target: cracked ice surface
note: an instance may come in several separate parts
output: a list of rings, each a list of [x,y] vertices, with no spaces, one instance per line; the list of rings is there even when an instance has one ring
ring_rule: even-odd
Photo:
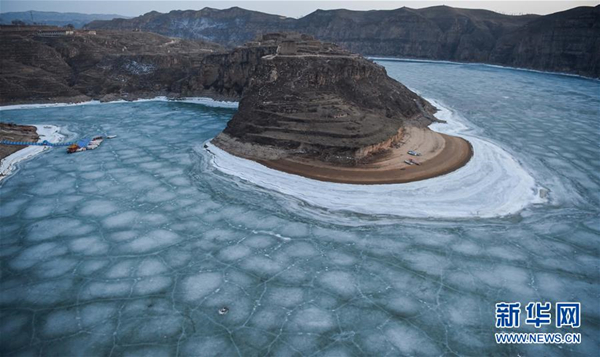
[[[598,351],[600,331],[598,263],[600,163],[597,159],[599,134],[590,129],[598,115],[598,83],[580,79],[471,66],[402,62],[387,64],[389,73],[428,96],[445,102],[479,128],[479,135],[488,137],[520,160],[539,184],[550,189],[549,203],[530,207],[517,214],[501,218],[479,218],[455,220],[394,218],[325,211],[298,203],[294,198],[274,194],[235,178],[207,170],[200,145],[218,133],[233,113],[231,109],[208,108],[197,104],[148,102],[41,108],[3,112],[3,121],[59,125],[67,140],[100,133],[119,134],[117,139],[106,141],[98,150],[70,155],[56,148],[22,164],[20,171],[0,186],[0,349],[3,356],[53,355],[112,356],[359,355],[395,356],[400,355],[590,355]],[[557,346],[497,346],[494,341],[494,303],[501,301],[578,301],[582,303],[582,344]],[[561,88],[542,97],[536,88]],[[517,91],[524,97],[507,98]]]

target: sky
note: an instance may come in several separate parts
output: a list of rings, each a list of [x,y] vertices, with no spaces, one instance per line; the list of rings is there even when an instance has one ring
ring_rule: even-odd
[[[393,9],[403,7],[420,8],[441,5],[463,8],[475,8],[486,9],[506,14],[547,14],[568,9],[579,6],[597,6],[600,1],[545,1],[541,0],[533,1],[506,0],[486,1],[473,0],[447,1],[426,0],[416,1],[269,1],[237,0],[205,1],[182,1],[128,0],[124,1],[112,0],[99,1],[95,0],[77,0],[65,1],[43,0],[34,1],[22,0],[0,0],[0,12],[6,12],[36,10],[41,11],[73,12],[107,14],[118,14],[126,16],[138,16],[151,11],[168,12],[172,10],[197,10],[207,7],[222,9],[237,6],[247,9],[297,18],[304,16],[318,9],[337,9],[342,8],[359,10]]]

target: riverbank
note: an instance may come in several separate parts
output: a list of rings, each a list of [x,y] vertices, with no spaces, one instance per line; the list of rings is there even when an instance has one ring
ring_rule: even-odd
[[[36,127],[28,125],[18,125],[11,123],[4,123],[0,122],[0,140],[6,140],[16,142],[37,142],[39,138]],[[18,151],[26,147],[27,146],[5,145],[0,145],[0,160],[1,160]]]
[[[402,140],[392,148],[381,154],[377,154],[368,162],[351,167],[337,166],[318,161],[302,159],[258,160],[258,162],[270,168],[288,173],[322,181],[351,184],[386,184],[405,183],[428,179],[447,174],[460,168],[467,164],[473,155],[473,149],[471,144],[463,138],[442,134],[426,128],[418,128],[410,127],[405,129]],[[417,151],[421,156],[411,156],[407,151]]]
[[[532,204],[548,202],[548,198],[541,196],[542,187],[537,185],[531,174],[509,153],[496,144],[477,135],[460,114],[428,98],[439,110],[435,115],[446,123],[436,123],[430,126],[438,133],[450,137],[463,136],[472,146],[473,157],[461,168],[429,179],[397,184],[373,184],[367,185],[345,184],[312,179],[268,167],[258,162],[233,155],[207,141],[205,149],[197,151],[208,162],[203,174],[216,173],[220,186],[225,179],[233,185],[245,187],[250,190],[260,187],[268,192],[293,199],[283,201],[292,206],[294,210],[310,217],[317,216],[321,219],[329,219],[333,212],[352,212],[372,216],[424,218],[431,217],[446,219],[455,218],[480,218],[499,217],[513,214]],[[352,226],[356,223],[356,216],[344,223]],[[379,222],[388,222],[387,217]],[[315,206],[324,210],[314,210]],[[340,215],[334,215],[338,220]]]
[[[29,159],[37,155],[46,150],[48,150],[52,147],[44,146],[13,146],[11,151],[7,150],[0,150],[0,181],[9,176],[15,171],[19,162]],[[60,133],[60,127],[52,125],[34,125],[32,126],[19,126],[22,127],[35,127],[35,131],[37,138],[37,143],[46,140],[53,143],[60,142],[64,137]],[[5,145],[1,145],[4,149]],[[5,139],[3,136],[0,139]]]
[[[198,104],[212,107],[227,108],[238,108],[238,102],[226,100],[224,98],[218,99],[207,97],[192,97],[170,98],[166,96],[153,96],[155,97],[141,98],[133,100],[117,99],[110,101],[91,100],[83,101],[71,101],[42,103],[38,102],[24,103],[18,104],[0,105],[0,111],[9,110],[26,109],[49,108],[76,106],[105,104],[126,103],[156,101],[169,102]]]

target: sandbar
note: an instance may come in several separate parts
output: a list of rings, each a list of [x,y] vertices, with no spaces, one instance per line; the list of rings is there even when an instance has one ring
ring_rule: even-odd
[[[270,168],[313,179],[330,182],[352,184],[390,184],[405,183],[423,180],[447,174],[456,170],[467,164],[473,155],[472,145],[465,139],[436,132],[428,128],[409,127],[404,129],[404,135],[400,141],[384,152],[375,155],[367,162],[351,166],[338,166],[315,160],[300,158],[256,161]],[[411,156],[408,151],[420,152],[421,156]],[[420,163],[411,165],[406,163],[405,159]]]

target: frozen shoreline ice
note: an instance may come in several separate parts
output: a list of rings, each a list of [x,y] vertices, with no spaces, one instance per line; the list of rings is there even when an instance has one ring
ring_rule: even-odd
[[[494,304],[500,301],[557,301],[574,298],[582,304],[585,320],[600,320],[599,292],[596,243],[600,230],[598,197],[600,164],[597,146],[600,134],[589,130],[596,122],[600,91],[554,76],[524,83],[520,73],[402,64],[387,65],[416,87],[447,104],[466,127],[463,135],[477,136],[504,149],[526,168],[540,185],[551,190],[551,203],[529,207],[517,215],[494,219],[430,219],[367,215],[331,211],[212,170],[202,143],[220,132],[235,110],[216,110],[190,104],[148,103],[2,112],[9,122],[59,125],[66,142],[91,133],[120,135],[118,139],[89,154],[67,155],[62,151],[48,152],[20,165],[19,171],[1,184],[0,213],[1,256],[4,263],[0,299],[4,317],[0,322],[2,349],[9,355],[68,355],[73,351],[85,356],[118,355],[220,354],[225,355],[367,355],[436,354],[501,355],[506,354],[562,356],[566,354],[593,355],[599,344],[594,326],[582,327],[582,343],[562,346],[524,345],[505,346],[494,343]],[[488,89],[504,86],[502,91],[520,93],[521,98],[504,100]],[[459,124],[438,126],[456,130]],[[225,316],[217,312],[225,306],[229,309]]]
[[[152,101],[166,102],[187,103],[198,104],[211,107],[230,108],[238,108],[238,102],[234,101],[220,101],[205,97],[187,97],[179,99],[169,99],[165,96],[156,96],[158,97],[143,99],[139,99],[132,101],[120,100],[105,102],[101,102],[97,100],[75,103],[51,103],[29,104],[23,104],[0,106],[0,111],[9,110],[29,109],[50,108],[65,107],[91,105],[125,103],[146,102],[154,102]]]
[[[494,68],[535,73],[550,75],[554,75],[571,77],[594,81],[599,81],[599,79],[570,73],[553,71],[547,71],[500,65],[481,62],[461,62],[445,60],[420,59],[412,58],[394,57],[376,56],[367,56],[368,59],[375,61],[394,61],[415,62],[439,64],[464,65],[476,65]]]
[[[13,174],[16,169],[19,162],[32,158],[42,152],[50,149],[52,147],[46,146],[28,146],[4,158],[0,163],[0,181]],[[64,136],[60,134],[60,127],[52,125],[34,125],[37,129],[37,133],[39,137],[38,143],[45,140],[54,143],[61,142]]]
[[[428,100],[441,110],[435,115],[440,119],[445,120],[447,124],[438,123],[431,125],[432,129],[446,134],[460,136],[470,141],[474,150],[474,156],[467,165],[451,173],[430,179],[402,184],[372,185],[358,185],[323,182],[271,169],[253,161],[239,158],[224,151],[207,142],[208,149],[210,153],[209,161],[212,166],[223,173],[240,178],[250,183],[330,211],[345,212],[381,216],[392,216],[412,218],[485,218],[506,216],[517,213],[531,204],[546,202],[539,195],[539,189],[533,177],[507,152],[500,147],[471,133],[471,129],[461,121],[460,116],[433,100]]]

